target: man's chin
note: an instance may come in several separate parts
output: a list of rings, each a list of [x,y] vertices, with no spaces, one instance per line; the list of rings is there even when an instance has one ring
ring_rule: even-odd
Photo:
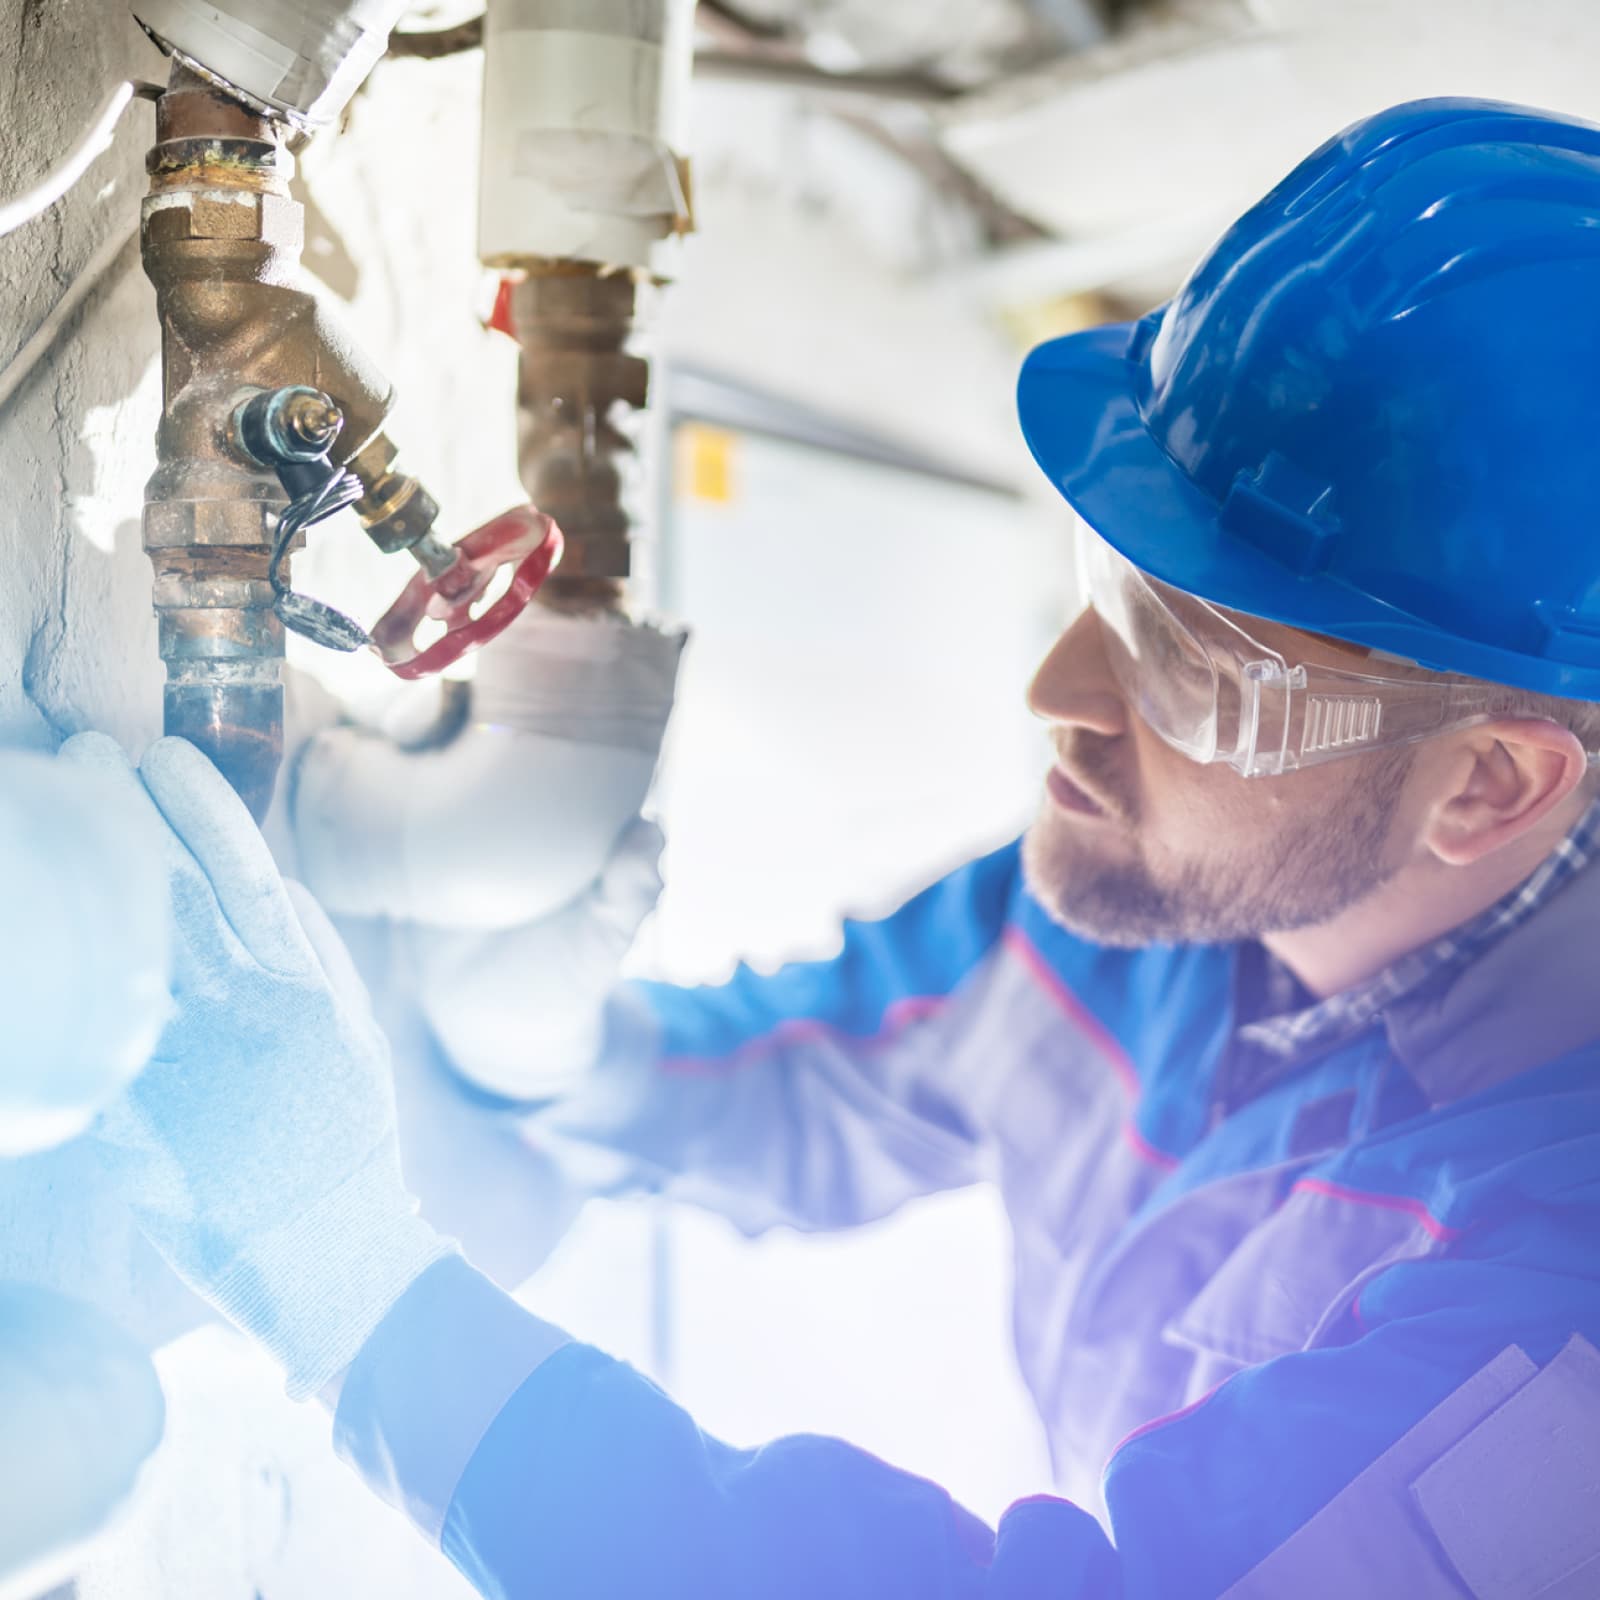
[[[1022,844],[1023,879],[1031,895],[1057,924],[1075,936],[1107,947],[1132,948],[1169,941],[1175,936],[1174,919],[1166,896],[1150,881],[1145,863],[1135,854],[1131,859],[1117,859],[1102,841],[1084,840],[1047,810],[1029,827]]]

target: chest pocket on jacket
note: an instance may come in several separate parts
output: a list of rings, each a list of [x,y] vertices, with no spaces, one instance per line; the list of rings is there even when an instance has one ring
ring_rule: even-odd
[[[1440,1252],[1446,1236],[1426,1215],[1391,1197],[1367,1195],[1313,1178],[1299,1181],[1281,1206],[1248,1233],[1183,1311],[1164,1329],[1164,1339],[1201,1355],[1191,1388],[1201,1394],[1234,1371],[1321,1343],[1321,1335],[1352,1308],[1365,1281],[1394,1262]]]

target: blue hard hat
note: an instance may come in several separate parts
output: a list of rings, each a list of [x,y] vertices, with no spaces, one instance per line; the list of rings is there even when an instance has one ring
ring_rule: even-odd
[[[1169,304],[1140,321],[1054,339],[1029,354],[1018,383],[1021,426],[1036,460],[1084,520],[1139,568],[1213,603],[1387,652],[1433,668],[1566,697],[1600,701],[1600,128],[1518,106],[1460,98],[1405,103],[1357,123],[1312,154],[1220,238]]]

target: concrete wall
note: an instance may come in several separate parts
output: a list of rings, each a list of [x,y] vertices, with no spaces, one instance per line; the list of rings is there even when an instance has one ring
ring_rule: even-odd
[[[135,748],[159,731],[161,677],[149,604],[149,568],[140,548],[139,505],[158,405],[153,297],[139,270],[134,233],[152,110],[142,104],[129,109],[115,144],[68,200],[0,242],[0,361],[8,360],[103,240],[116,231],[131,240],[110,275],[0,418],[0,742],[48,749],[73,730],[100,726]],[[0,13],[0,118],[0,188],[9,194],[35,178],[75,138],[116,78],[157,73],[160,58],[129,20],[81,0],[51,4],[9,0]],[[99,1204],[92,1170],[78,1151],[0,1166],[0,1276],[38,1278],[104,1301],[154,1338],[173,1323],[174,1298],[117,1209]]]
[[[156,342],[150,296],[130,247],[70,338],[0,416],[0,543],[5,565],[0,585],[0,738],[10,744],[49,745],[60,732],[92,722],[134,742],[150,736],[159,701],[159,668],[153,665],[154,630],[141,589],[137,489],[146,466],[157,398],[151,383]],[[159,57],[130,22],[80,1],[8,0],[0,14],[0,188],[9,193],[32,180],[78,134],[115,78],[158,71]],[[130,109],[116,143],[70,200],[0,242],[0,361],[39,322],[94,249],[114,230],[131,237],[143,184],[142,147],[153,113],[145,104]]]
[[[0,363],[7,361],[110,232],[126,233],[129,247],[0,420],[0,744],[48,749],[75,729],[104,728],[136,751],[159,731],[161,680],[138,517],[158,406],[154,305],[132,242],[153,112],[141,103],[128,111],[114,145],[64,203],[0,243]],[[0,1166],[0,1277],[44,1281],[95,1301],[158,1347],[171,1410],[170,1437],[137,1511],[79,1582],[82,1596],[135,1600],[443,1596],[462,1592],[453,1574],[331,1460],[322,1416],[286,1405],[271,1370],[215,1327],[178,1338],[203,1315],[133,1232],[81,1147]],[[713,114],[699,194],[702,228],[660,327],[663,346],[921,444],[991,477],[1025,472],[1010,420],[1011,352],[931,285],[912,278],[909,245],[925,205],[888,174],[876,241],[828,185],[828,154],[767,105],[737,101]],[[305,159],[309,266],[349,304],[350,325],[402,390],[391,430],[462,531],[515,499],[511,346],[477,327],[482,281],[472,250],[478,59],[437,62],[387,64],[352,108],[346,133],[316,145]],[[161,61],[116,0],[0,0],[0,194],[15,192],[55,160],[116,78],[164,75]],[[324,533],[297,567],[300,583],[369,617],[404,577],[350,530]],[[328,676],[356,697],[378,689],[360,664]],[[903,217],[885,241],[882,218]]]

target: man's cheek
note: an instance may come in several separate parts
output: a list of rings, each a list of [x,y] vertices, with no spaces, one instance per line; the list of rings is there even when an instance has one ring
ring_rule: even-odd
[[[1163,795],[1159,801],[1146,805],[1139,831],[1141,847],[1156,877],[1167,878],[1175,871],[1209,863],[1231,852],[1239,824],[1227,806],[1218,804],[1216,798],[1192,786],[1185,791]]]

